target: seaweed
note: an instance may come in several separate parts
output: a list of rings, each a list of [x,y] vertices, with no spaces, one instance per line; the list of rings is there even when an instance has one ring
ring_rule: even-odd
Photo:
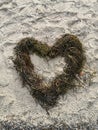
[[[14,49],[15,54],[15,58],[14,61],[15,67],[19,74],[24,85],[28,87],[31,95],[40,103],[42,107],[47,109],[52,107],[56,105],[59,95],[62,95],[66,93],[67,91],[68,90],[73,88],[77,85],[75,85],[76,75],[80,73],[82,70],[86,60],[86,58],[84,50],[82,44],[78,38],[74,35],[69,34],[65,34],[55,42],[55,44],[51,47],[49,46],[45,43],[43,43],[31,37],[28,37],[23,39],[19,42],[18,43]],[[34,66],[30,59],[30,54],[34,54],[34,53],[41,57],[48,59],[52,59],[58,56],[64,57],[65,62],[67,63],[67,67],[65,66],[62,74],[56,76],[54,80],[52,81],[50,85],[48,85],[44,84],[42,79],[39,75],[35,73],[34,68]]]

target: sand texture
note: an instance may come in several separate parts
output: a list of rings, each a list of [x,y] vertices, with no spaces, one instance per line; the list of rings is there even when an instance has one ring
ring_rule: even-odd
[[[0,0],[0,121],[13,120],[17,121],[20,120],[33,124],[35,126],[48,126],[56,124],[55,129],[57,128],[58,124],[63,123],[69,126],[75,125],[78,123],[96,124],[98,117],[98,0]],[[83,87],[79,89],[71,90],[66,94],[58,100],[57,106],[49,110],[49,116],[47,113],[35,100],[30,94],[27,88],[22,86],[22,83],[18,74],[15,69],[12,60],[13,55],[14,57],[13,49],[16,45],[19,40],[26,37],[33,37],[52,46],[57,38],[66,33],[70,33],[78,36],[83,45],[86,52],[87,60],[84,70],[84,74],[83,79],[81,76],[81,83]],[[47,63],[45,60],[35,55],[31,56],[32,63],[34,62],[36,73],[43,75],[46,80],[51,80],[56,74],[61,73],[65,63],[64,64],[63,58],[55,58],[52,62],[52,60]],[[98,130],[97,126],[94,130]],[[30,129],[24,128],[27,130],[32,130]],[[9,130],[8,128],[3,130]],[[20,128],[16,130],[21,130]],[[85,128],[82,129],[85,130]]]

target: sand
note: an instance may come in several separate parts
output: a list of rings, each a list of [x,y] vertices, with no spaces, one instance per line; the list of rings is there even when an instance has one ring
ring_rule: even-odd
[[[0,0],[0,120],[22,120],[31,123],[36,126],[43,125],[49,125],[62,122],[69,124],[68,125],[80,123],[82,122],[93,123],[97,122],[98,116],[98,0]],[[26,87],[22,87],[22,83],[14,67],[11,57],[14,55],[13,50],[19,40],[26,37],[33,37],[52,46],[57,38],[66,33],[70,33],[78,36],[82,43],[86,52],[87,62],[85,68],[84,77],[86,81],[84,83],[83,88],[68,91],[68,92],[64,97],[60,97],[57,106],[49,110],[49,116],[47,113],[35,100],[30,94]],[[48,63],[36,56],[32,56],[31,59],[35,59],[35,66],[37,73],[41,74],[47,79],[52,79],[58,72],[61,73],[64,65],[63,59],[58,58]],[[82,77],[81,80],[82,83]]]

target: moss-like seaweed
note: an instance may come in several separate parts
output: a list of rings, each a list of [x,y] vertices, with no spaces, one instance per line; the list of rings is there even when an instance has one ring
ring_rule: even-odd
[[[75,35],[66,34],[61,37],[61,38],[57,40],[53,46],[51,47],[46,44],[44,44],[37,40],[33,38],[25,38],[20,41],[16,46],[14,49],[15,51],[15,56],[16,56],[14,60],[15,67],[21,77],[22,80],[24,85],[28,86],[30,92],[32,96],[36,98],[38,100],[42,107],[47,108],[53,107],[56,103],[59,96],[60,95],[65,94],[67,90],[75,87],[75,83],[74,82],[76,78],[76,75],[80,73],[81,72],[84,65],[86,59],[82,45],[82,44],[79,40]],[[58,56],[64,57],[64,59],[67,64],[67,69],[65,66],[61,75],[57,75],[50,85],[47,86],[47,85],[43,83],[41,77],[35,73],[34,69],[34,65],[32,63],[30,59],[30,54],[34,54],[34,53],[40,56],[41,57],[50,59],[54,58]]]

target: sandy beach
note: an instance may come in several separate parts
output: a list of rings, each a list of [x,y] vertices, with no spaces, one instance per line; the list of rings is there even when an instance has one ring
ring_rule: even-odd
[[[48,126],[50,125],[64,123],[70,126],[74,123],[74,127],[78,123],[96,124],[98,119],[98,0],[0,0],[0,120],[3,121],[10,120],[8,121],[14,120],[16,121],[21,120],[25,122],[29,122],[35,126]],[[27,88],[22,86],[22,83],[18,74],[15,69],[14,65],[12,61],[14,54],[13,50],[16,45],[22,38],[29,37],[33,37],[41,41],[46,43],[51,46],[54,44],[57,38],[66,33],[74,34],[79,38],[82,43],[86,53],[87,61],[84,70],[84,76],[81,80],[83,87],[75,90],[71,90],[66,93],[63,97],[61,95],[56,106],[49,110],[49,116],[47,113],[35,100],[30,94]],[[65,63],[64,64],[63,58],[57,58],[52,61],[46,62],[42,59],[35,55],[31,56],[32,63],[34,60],[35,69],[37,73],[43,75],[47,81],[47,79],[51,80],[56,74],[61,73]],[[98,126],[94,129],[97,130]]]

